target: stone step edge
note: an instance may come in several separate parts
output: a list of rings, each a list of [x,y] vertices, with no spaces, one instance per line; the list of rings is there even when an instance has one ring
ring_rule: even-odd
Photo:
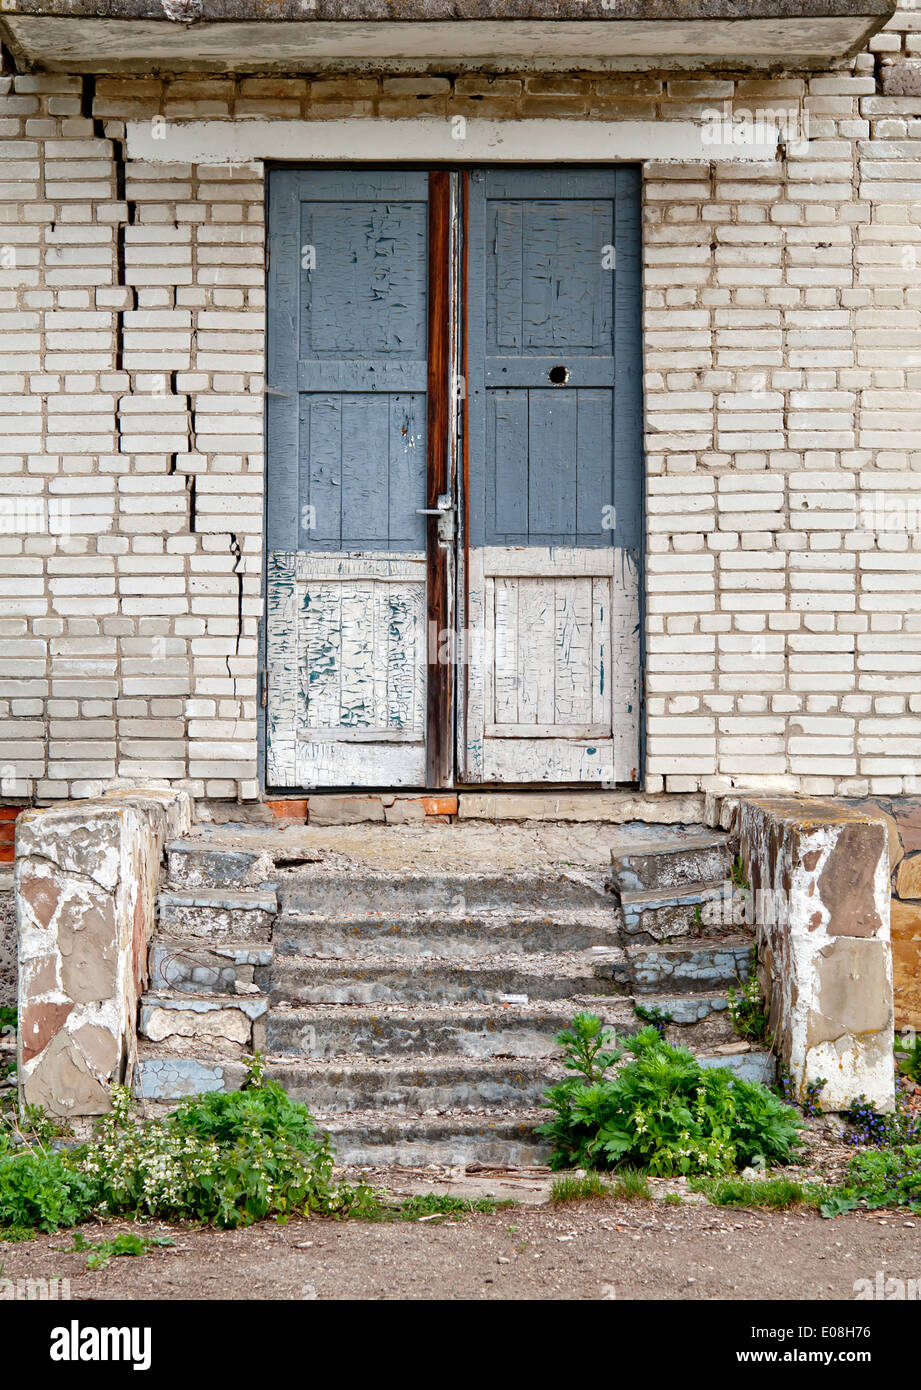
[[[234,964],[266,966],[272,964],[273,950],[271,943],[255,943],[249,939],[237,941],[221,937],[212,939],[200,937],[161,937],[155,934],[148,943],[148,955],[157,950],[167,951],[173,955],[204,952],[219,956]]]
[[[314,914],[279,912],[274,923],[274,937],[275,941],[287,939],[300,940],[307,932],[325,929],[352,931],[360,928],[415,927],[420,935],[426,930],[443,929],[446,933],[461,927],[479,927],[486,933],[498,927],[535,926],[564,930],[582,927],[601,933],[618,931],[619,908],[613,901],[606,907],[566,913],[523,908],[512,910],[501,908],[490,914],[483,910],[452,916],[443,910],[380,914],[339,912]]]
[[[644,909],[678,906],[694,906],[723,896],[725,880],[713,880],[667,888],[636,890],[621,890],[612,885],[611,889],[612,895],[618,898],[623,908]]]
[[[312,970],[324,976],[338,971],[345,977],[352,977],[356,971],[367,971],[369,975],[382,974],[471,975],[489,970],[508,970],[523,975],[539,976],[552,967],[559,978],[578,978],[594,965],[626,964],[654,957],[664,957],[677,961],[707,953],[720,953],[751,949],[755,939],[742,933],[718,937],[688,937],[666,943],[619,944],[557,953],[537,950],[530,952],[509,953],[485,951],[473,957],[450,957],[364,953],[353,956],[315,956],[305,952],[294,955],[275,955],[271,968],[280,979]]]
[[[351,1086],[367,1084],[412,1086],[415,1080],[422,1091],[427,1085],[451,1085],[456,1079],[472,1083],[515,1074],[532,1083],[545,1078],[547,1086],[558,1083],[566,1074],[559,1060],[546,1058],[499,1058],[473,1059],[456,1054],[446,1054],[440,1059],[425,1058],[412,1065],[400,1058],[372,1063],[365,1059],[336,1058],[306,1059],[268,1056],[265,1060],[267,1076],[302,1084],[329,1084],[329,1078],[347,1077]],[[132,1084],[136,1093],[153,1105],[173,1106],[183,1096],[209,1090],[228,1092],[239,1089],[246,1075],[245,1063],[214,1054],[199,1046],[183,1054],[159,1044],[142,1043],[132,1070]],[[762,1049],[750,1048],[728,1053],[699,1051],[695,1053],[702,1065],[725,1068],[744,1078],[771,1085],[776,1077],[776,1057]],[[178,1084],[186,1077],[185,1085],[177,1084],[171,1095],[144,1097],[143,1078],[148,1067],[171,1068]],[[358,1112],[324,1112],[330,1114],[364,1116],[366,1129],[371,1118],[382,1113],[369,1106]],[[405,1111],[418,1119],[418,1112]]]
[[[750,949],[755,944],[753,936],[739,931],[721,936],[682,937],[675,941],[656,943],[628,943],[624,948],[625,954],[631,961],[640,957],[661,955],[679,958],[683,955],[689,955],[702,951],[722,951],[738,949],[744,947]]]
[[[530,1016],[540,1015],[540,1021],[556,1023],[561,1018],[567,1026],[575,1012],[592,1012],[601,1017],[603,1025],[613,1030],[624,1025],[623,1017],[606,1020],[602,1015],[608,1010],[620,1013],[635,1000],[647,1007],[671,1004],[676,1008],[690,1000],[699,1001],[709,1000],[726,1005],[726,992],[717,989],[698,994],[689,992],[673,993],[661,992],[645,995],[587,996],[584,1001],[577,995],[570,1001],[533,1001],[520,1005],[480,1004],[463,1001],[453,1004],[434,1003],[430,1005],[417,1002],[399,1006],[385,1000],[366,1005],[341,1004],[273,1006],[273,1011],[287,1019],[298,1019],[309,1015],[309,1021],[332,1018],[357,1022],[371,1016],[404,1020],[415,1019],[421,1023],[434,1024],[468,1018],[477,1022],[498,1016],[510,1022],[526,1020]],[[641,1021],[637,1021],[637,1028],[643,1026]]]
[[[369,951],[351,956],[316,956],[303,952],[293,955],[275,953],[272,969],[283,975],[306,969],[314,969],[324,973],[340,972],[350,974],[357,970],[425,975],[450,971],[467,974],[488,969],[510,969],[522,974],[539,974],[538,966],[552,968],[562,977],[582,975],[592,963],[626,962],[626,949],[613,941],[610,946],[557,952],[535,950],[527,953],[504,952],[500,950],[486,951],[475,956],[457,957],[430,955],[401,955]]]
[[[652,839],[645,841],[639,840],[628,848],[616,849],[611,850],[611,863],[617,863],[640,856],[645,857],[669,858],[708,849],[733,848],[733,836],[728,832],[716,830],[709,831],[704,829],[698,834],[693,834],[681,839],[672,841]]]
[[[461,1053],[446,1053],[435,1057],[422,1055],[416,1062],[403,1057],[374,1059],[359,1055],[340,1057],[307,1058],[282,1054],[263,1054],[267,1074],[282,1071],[320,1078],[345,1072],[352,1076],[385,1077],[397,1075],[426,1076],[455,1072],[468,1076],[485,1075],[512,1070],[540,1074],[552,1071],[555,1078],[565,1074],[562,1061],[551,1057],[471,1057]],[[140,1040],[136,1062],[173,1060],[223,1068],[243,1076],[246,1072],[246,1063],[211,1050],[206,1043],[193,1043],[187,1051],[175,1051],[176,1045]],[[774,1057],[763,1048],[749,1046],[744,1050],[722,1053],[717,1049],[691,1049],[695,1056],[709,1065],[730,1064],[734,1058]]]
[[[275,914],[279,908],[276,890],[244,889],[233,891],[216,888],[170,888],[162,888],[158,894],[158,907],[166,907],[236,909],[246,910],[256,909]]]
[[[262,1016],[268,1010],[270,1003],[269,996],[261,992],[247,992],[238,994],[194,993],[147,991],[142,997],[139,1005],[142,1023],[145,1011],[154,1008],[202,1013],[213,1012],[220,1009],[235,1009],[243,1012],[252,1019]]]

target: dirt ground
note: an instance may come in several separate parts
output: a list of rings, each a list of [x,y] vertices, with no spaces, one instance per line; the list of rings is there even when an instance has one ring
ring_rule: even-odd
[[[890,1213],[854,1213],[828,1221],[810,1212],[773,1213],[721,1210],[707,1205],[603,1199],[560,1206],[527,1204],[447,1220],[377,1224],[298,1219],[283,1227],[270,1222],[232,1233],[149,1225],[145,1234],[171,1234],[176,1245],[156,1248],[141,1257],[115,1257],[104,1270],[87,1271],[85,1254],[67,1253],[71,1234],[42,1235],[30,1242],[0,1246],[0,1275],[9,1279],[68,1278],[73,1299],[543,1300],[620,1299],[669,1300],[853,1300],[858,1279],[921,1277],[921,1219]],[[82,1229],[88,1239],[97,1240],[134,1227],[117,1222]]]

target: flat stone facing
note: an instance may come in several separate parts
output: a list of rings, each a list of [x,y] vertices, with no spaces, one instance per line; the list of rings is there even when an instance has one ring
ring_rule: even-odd
[[[169,1101],[200,1093],[213,1091],[224,1092],[239,1088],[244,1076],[242,1064],[226,1063],[220,1060],[204,1061],[193,1058],[166,1055],[162,1057],[137,1059],[134,1070],[134,1088],[138,1098],[150,1101]]]
[[[697,1059],[702,1066],[724,1068],[730,1070],[736,1078],[769,1086],[773,1085],[776,1079],[777,1058],[771,1053],[762,1051],[752,1051],[743,1053],[726,1055],[712,1054],[698,1055]]]
[[[895,1006],[895,1026],[899,1029],[921,1029],[921,943],[921,902],[903,902],[893,898],[890,905],[891,919],[891,940],[893,983]]]
[[[461,820],[530,820],[554,822],[592,822],[618,824],[637,822],[671,825],[694,825],[703,822],[704,795],[647,795],[614,791],[580,791],[562,794],[521,792],[477,793],[461,793],[458,798],[458,815]]]
[[[921,1026],[921,799],[913,795],[854,799],[848,803],[860,812],[882,819],[887,827],[891,878],[891,903],[890,908],[895,1028],[899,1030]]]
[[[189,830],[192,803],[186,793],[144,789],[113,792],[97,799],[24,812],[17,821],[15,882],[19,960],[19,1044],[18,1075],[21,1099],[59,1115],[93,1115],[108,1110],[110,1084],[122,1080],[134,1049],[137,1002],[146,984],[148,943],[153,930],[162,847],[167,838]]]
[[[153,1042],[161,1042],[167,1039],[192,1039],[198,1041],[220,1041],[244,1048],[251,1047],[253,1040],[253,1023],[267,1011],[268,1003],[264,996],[249,998],[159,998],[148,994],[140,1008],[138,1031],[142,1037]]]
[[[826,1080],[820,1103],[826,1110],[841,1110],[860,1093],[884,1110],[894,1105],[892,969],[889,924],[889,842],[884,820],[840,804],[804,799],[745,798],[736,808],[736,825],[749,884],[761,975],[777,1048],[791,1075],[795,1094],[802,1100],[810,1083]]]

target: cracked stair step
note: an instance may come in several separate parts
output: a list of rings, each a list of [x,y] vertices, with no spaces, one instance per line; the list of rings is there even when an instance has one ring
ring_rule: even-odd
[[[256,848],[250,849],[227,845],[215,845],[206,840],[184,838],[171,842],[166,848],[167,871],[171,886],[179,890],[193,888],[230,889],[274,887],[274,857],[269,850]]]
[[[316,1117],[334,1139],[338,1162],[352,1166],[423,1166],[430,1164],[452,1166],[472,1161],[518,1166],[544,1163],[551,1149],[546,1140],[535,1135],[535,1128],[549,1117],[538,1109],[521,1109],[502,1114],[476,1112],[426,1116],[408,1114],[400,1110],[351,1115],[335,1114]]]
[[[410,874],[404,872],[348,873],[323,868],[303,871],[295,884],[279,886],[281,909],[284,916],[317,915],[335,918],[407,917],[420,913],[441,913],[459,918],[484,912],[503,911],[518,913],[545,911],[549,901],[559,912],[612,907],[603,870],[568,874],[543,870],[527,871],[515,869],[499,873],[441,872]]]
[[[613,852],[609,882],[616,891],[631,893],[721,882],[731,879],[734,843],[728,835],[708,834],[690,838],[679,845],[660,848],[640,847],[635,850]]]
[[[270,966],[272,959],[272,947],[266,943],[170,939],[154,938],[149,951],[149,990],[153,992],[200,994],[253,994],[261,992],[255,981],[255,972]]]
[[[350,961],[318,961],[302,957],[276,957],[270,969],[257,971],[256,980],[265,983],[274,1002],[286,1000],[296,1004],[463,1003],[503,1004],[513,1001],[502,996],[524,996],[526,1000],[564,1000],[581,995],[611,996],[630,992],[628,967],[624,951],[613,946],[600,952],[532,955],[510,960],[486,956],[478,960],[459,963],[394,957],[381,959],[363,951]]]
[[[320,1005],[297,1007],[272,1006],[265,1020],[265,1049],[271,1056],[333,1058],[358,1054],[370,1058],[398,1058],[452,1054],[478,1059],[494,1057],[552,1058],[559,1055],[555,1034],[569,1026],[576,1012],[593,1012],[618,1034],[632,1033],[644,1026],[634,1013],[633,998],[578,996],[565,1001],[534,1001],[519,1005],[394,1006]],[[661,995],[644,996],[641,1003],[650,1008],[663,1007],[675,1017],[670,1039],[692,1047],[725,1041],[732,1036],[726,1011],[726,995]]]
[[[748,978],[753,943],[751,937],[706,939],[697,937],[694,941],[648,946],[643,945],[629,946],[626,951],[634,991],[638,996],[661,992],[677,993],[720,990],[739,984]]]
[[[273,890],[257,889],[237,891],[199,888],[186,890],[166,889],[158,894],[158,933],[169,936],[259,940],[268,941],[277,909],[277,897]]]
[[[545,908],[527,914],[520,911],[450,917],[437,912],[398,916],[390,914],[337,917],[279,915],[273,933],[276,957],[306,955],[329,960],[353,958],[366,948],[378,955],[462,960],[483,954],[580,951],[596,946],[620,947],[620,940],[616,928],[618,913],[610,898],[605,907],[585,910],[577,915],[549,911]]]
[[[265,1050],[273,1056],[330,1057],[359,1054],[369,1057],[431,1056],[448,1053],[472,1058],[507,1057],[546,1057],[556,1055],[555,1034],[568,1025],[581,1004],[570,1000],[566,1007],[538,1001],[527,1005],[387,1006],[318,1006],[285,1008],[273,1005],[266,1019]],[[630,1001],[584,1000],[612,1026],[633,1030],[636,1025]]]

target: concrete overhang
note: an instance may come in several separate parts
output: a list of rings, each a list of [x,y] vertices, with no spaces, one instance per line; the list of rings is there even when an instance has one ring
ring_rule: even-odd
[[[735,68],[810,69],[854,55],[894,13],[896,0],[0,0],[0,33],[22,68],[95,73],[314,71],[318,70],[549,69]]]

